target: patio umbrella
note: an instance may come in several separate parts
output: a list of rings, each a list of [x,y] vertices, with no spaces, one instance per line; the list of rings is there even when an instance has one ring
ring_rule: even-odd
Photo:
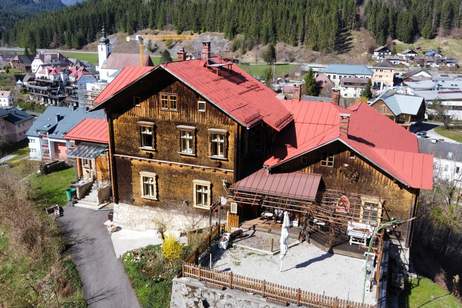
[[[287,210],[285,211],[282,225],[281,229],[280,246],[280,271],[282,271],[282,265],[283,259],[287,253],[288,247],[288,241],[289,231],[290,221]]]

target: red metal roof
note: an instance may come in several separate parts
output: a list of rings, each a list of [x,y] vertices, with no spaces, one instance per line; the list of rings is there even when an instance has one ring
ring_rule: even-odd
[[[331,103],[316,103],[295,100],[287,102],[287,108],[294,114],[295,130],[286,129],[281,135],[277,143],[281,145],[275,152],[273,157],[264,163],[271,168],[304,154],[336,141],[341,142],[402,183],[414,188],[431,189],[433,168],[432,156],[427,154],[419,153],[417,138],[411,133],[366,104],[355,105],[347,109],[339,107]],[[341,134],[340,114],[349,114],[348,135]]]
[[[265,194],[296,199],[314,201],[321,181],[321,175],[315,174],[297,172],[291,173],[279,173],[271,174],[266,170],[260,169],[247,177],[233,184],[232,189],[240,191]]]
[[[221,109],[233,118],[243,126],[249,127],[261,120],[277,131],[279,131],[293,120],[291,113],[286,109],[283,102],[278,99],[273,91],[251,76],[242,70],[237,65],[233,65],[228,69],[218,69],[219,72],[206,66],[202,60],[191,60],[187,61],[173,62],[160,66]],[[213,58],[218,62],[221,58]]]
[[[108,144],[109,140],[108,125],[106,119],[100,119],[86,118],[80,122],[65,135],[65,139],[72,140],[86,141],[91,142]]]
[[[120,72],[114,80],[106,86],[106,87],[98,96],[95,100],[95,107],[97,107],[103,103],[110,99],[120,92],[146,75],[155,69],[154,67],[144,66],[128,66],[123,69]]]

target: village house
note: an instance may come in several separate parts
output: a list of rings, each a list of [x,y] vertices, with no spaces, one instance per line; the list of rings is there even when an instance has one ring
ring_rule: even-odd
[[[432,189],[432,156],[420,153],[415,136],[366,104],[356,104],[345,109],[333,103],[308,101],[300,99],[278,100],[275,93],[226,59],[211,56],[210,43],[204,42],[200,59],[188,60],[180,53],[177,61],[155,67],[127,67],[97,96],[95,109],[104,109],[107,115],[109,132],[109,161],[114,207],[114,222],[127,228],[156,229],[160,226],[169,230],[185,231],[209,225],[209,215],[216,217],[216,210],[225,211],[227,228],[255,229],[258,233],[270,228],[272,234],[280,232],[281,215],[285,210],[289,213],[292,234],[333,253],[366,260],[371,268],[367,275],[370,285],[378,284],[382,278],[381,266],[385,242],[390,240],[400,248],[402,254],[408,254],[412,236],[412,222],[408,220],[415,214],[417,198],[421,189]],[[383,232],[393,216],[395,227]],[[226,207],[220,209],[221,197],[226,200]],[[356,291],[363,289],[358,281]],[[202,220],[190,219],[202,216]]]
[[[0,90],[0,108],[6,108],[11,106],[13,102],[13,97],[11,91],[4,91]]]
[[[69,144],[69,141],[65,139],[65,134],[68,132],[83,119],[88,118],[104,118],[104,112],[89,112],[84,108],[75,108],[65,107],[49,106],[35,121],[27,132],[27,137],[29,140],[29,147],[30,159],[35,160],[61,160],[66,161]]]
[[[451,185],[453,185],[459,189],[459,194],[461,193],[460,189],[462,189],[462,144],[458,143],[452,143],[421,138],[418,138],[421,152],[433,155],[434,167],[434,171],[433,173],[435,178],[440,181],[444,181]]]
[[[411,124],[425,120],[425,113],[426,109],[424,99],[420,96],[401,94],[392,89],[384,92],[371,102],[370,101],[370,106],[388,117],[396,123],[409,128]]]
[[[373,52],[372,58],[378,61],[384,60],[387,57],[392,55],[392,51],[388,48],[389,47],[385,45],[383,46],[377,47]]]
[[[367,66],[363,65],[338,64],[337,64],[331,64],[326,67],[319,70],[319,73],[317,73],[317,78],[321,74],[326,75],[328,79],[334,83],[335,87],[340,87],[340,82],[342,78],[363,78],[368,79],[372,78],[373,72]]]
[[[408,62],[414,60],[414,59],[418,54],[417,52],[412,49],[407,49],[397,54],[400,58]]]
[[[414,90],[409,92],[412,94],[423,98],[427,104],[426,108],[429,115],[435,115],[436,111],[433,106],[437,103],[441,103],[441,105],[445,108],[444,113],[449,116],[454,120],[462,120],[462,89],[455,89],[451,90]]]
[[[67,58],[60,53],[58,52],[38,52],[34,58],[31,64],[31,71],[35,74],[42,67],[66,67],[72,64]]]
[[[342,98],[359,98],[364,90],[367,86],[369,81],[369,79],[353,77],[349,77],[345,78],[342,78],[341,82],[340,83],[340,94]]]
[[[373,75],[371,80],[373,88],[381,92],[394,86],[396,70],[390,62],[386,61],[382,61],[374,66],[372,69],[373,71]]]
[[[10,66],[13,68],[26,72],[30,72],[31,70],[31,65],[33,58],[32,56],[24,55],[15,55],[10,61]]]
[[[34,117],[26,112],[15,108],[0,109],[0,144],[5,143],[15,143],[24,140],[26,137],[26,132],[31,126],[34,120]]]
[[[65,135],[65,139],[69,141],[69,147],[67,156],[69,161],[73,164],[76,170],[78,181],[72,185],[76,190],[76,196],[79,200],[76,206],[97,209],[107,202],[109,199],[111,191],[108,156],[108,125],[105,118],[86,118],[81,121]]]
[[[214,202],[221,196],[226,196],[226,189],[236,180],[256,170],[268,156],[269,150],[268,144],[275,134],[292,122],[292,117],[274,92],[241,70],[230,61],[210,55],[210,43],[204,43],[201,59],[176,62],[162,65],[158,67],[132,67],[124,69],[101,93],[95,101],[97,109],[105,108],[109,121],[110,157],[114,202],[119,204],[114,207],[114,218],[123,224],[152,225],[157,210],[168,205],[172,209],[190,208],[200,215],[206,214]],[[138,217],[143,223],[126,221],[129,215],[132,219],[136,216],[125,212],[140,212]],[[175,228],[185,228],[186,222],[177,218]],[[184,60],[184,53],[178,56]]]

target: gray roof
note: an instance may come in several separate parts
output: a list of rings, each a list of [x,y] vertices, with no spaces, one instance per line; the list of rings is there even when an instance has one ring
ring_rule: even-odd
[[[430,101],[440,100],[443,101],[457,100],[458,101],[462,100],[462,90],[443,90],[439,91],[435,90],[415,90],[414,93],[418,96],[423,97],[427,102]]]
[[[451,143],[442,141],[434,142],[428,139],[418,138],[419,144],[420,152],[424,153],[433,154],[434,157],[441,159],[447,159],[462,162],[462,144],[456,143]]]
[[[402,114],[417,115],[423,103],[423,98],[418,96],[409,95],[401,94],[396,93],[394,90],[388,90],[383,93],[374,100],[371,105],[375,104],[376,102],[380,100],[384,101],[385,105],[390,109],[395,116]]]
[[[42,133],[48,133],[48,138],[60,139],[64,139],[64,135],[82,120],[86,118],[105,118],[104,111],[101,110],[89,112],[84,108],[73,109],[68,107],[63,107],[49,106],[34,122],[31,128],[27,132],[27,137],[38,137]]]
[[[339,64],[331,64],[324,68],[320,70],[320,71],[324,73],[330,73],[344,75],[371,75],[374,73],[365,65],[361,65]]]
[[[103,153],[107,151],[108,148],[107,145],[94,144],[90,143],[83,143],[79,144],[73,149],[68,153],[68,157],[73,158],[79,158],[94,159]]]
[[[0,109],[0,117],[1,118],[13,124],[21,123],[21,122],[29,120],[33,118],[33,116],[22,110],[15,108]]]

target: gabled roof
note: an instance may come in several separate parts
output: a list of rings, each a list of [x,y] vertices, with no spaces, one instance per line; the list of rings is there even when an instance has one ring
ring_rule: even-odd
[[[366,65],[362,65],[342,64],[329,64],[328,66],[320,70],[320,72],[327,73],[339,74],[350,75],[372,75],[373,73]]]
[[[278,132],[293,120],[292,116],[281,101],[276,98],[276,94],[270,89],[239,68],[237,65],[233,65],[229,70],[220,68],[218,73],[206,67],[202,60],[189,60],[161,65],[161,67],[186,84],[201,95],[233,118],[243,126],[250,127],[255,123],[261,120]]]
[[[89,112],[84,108],[73,109],[68,107],[49,106],[34,122],[30,129],[25,133],[29,137],[39,137],[41,133],[48,133],[48,138],[60,139],[64,139],[64,135],[82,120],[86,118],[104,118],[105,116],[104,111]]]
[[[374,165],[403,184],[414,188],[431,189],[433,168],[431,155],[419,153],[417,138],[412,134],[366,104],[361,103],[345,109],[329,103],[315,103],[311,104],[297,101],[291,101],[286,104],[288,108],[295,116],[295,130],[286,129],[281,135],[281,139],[276,142],[281,145],[272,158],[268,159],[265,163],[268,168],[273,168],[309,152],[313,151],[333,142],[341,142]],[[347,136],[340,132],[340,114],[350,114]]]
[[[128,87],[156,70],[164,70],[177,78],[245,127],[249,127],[261,120],[278,132],[294,119],[281,101],[277,99],[274,92],[235,65],[229,70],[218,68],[219,73],[205,66],[203,60],[189,60],[187,61],[175,62],[163,65],[155,69],[151,67],[127,67],[105,88],[95,100],[96,108],[100,108],[103,104]]]
[[[134,54],[128,53],[111,53],[104,63],[102,64],[101,68],[106,69],[114,69],[121,70],[127,66],[140,66],[140,58],[139,54],[135,53]],[[145,55],[143,65],[146,66],[153,66],[153,63],[149,55]]]
[[[88,142],[103,143],[107,144],[109,141],[108,125],[106,119],[102,119],[86,118],[81,121],[75,126],[67,133],[65,135],[65,139],[71,140],[88,141]]]
[[[378,47],[374,49],[374,52],[383,52],[385,51],[390,52],[390,48],[389,50],[388,46],[384,45],[379,47]]]
[[[127,66],[122,70],[112,82],[107,85],[104,89],[96,98],[94,102],[96,107],[97,107],[109,100],[132,84],[144,77],[155,69],[154,67],[146,66],[145,67],[139,66]]]
[[[0,108],[0,119],[3,119],[13,124],[17,124],[31,119],[33,118],[33,116],[24,111],[20,110],[16,108],[10,108],[4,109]]]
[[[395,116],[402,114],[417,115],[424,101],[422,97],[411,95],[401,94],[397,93],[393,90],[388,90],[383,93],[379,96],[370,104],[371,106],[381,100],[385,103],[385,104],[391,111]]]

